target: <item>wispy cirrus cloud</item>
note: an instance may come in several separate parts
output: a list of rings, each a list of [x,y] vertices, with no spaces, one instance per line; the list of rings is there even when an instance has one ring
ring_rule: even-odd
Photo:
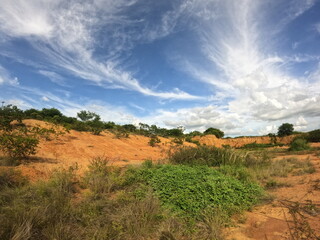
[[[169,92],[159,91],[143,86],[139,81],[131,72],[127,71],[120,67],[121,62],[120,53],[110,50],[113,47],[119,51],[123,50],[124,44],[126,43],[130,44],[130,40],[123,40],[124,36],[128,39],[129,35],[121,35],[119,29],[137,23],[120,14],[132,5],[137,1],[119,1],[115,2],[110,0],[85,2],[69,1],[50,1],[38,0],[27,3],[21,0],[10,1],[4,0],[0,12],[1,32],[12,38],[23,37],[37,50],[39,55],[49,64],[54,67],[67,71],[75,76],[92,82],[103,87],[120,88],[138,92],[144,95],[167,99],[180,99],[184,100],[201,99],[201,97],[194,96],[179,89]],[[96,50],[100,44],[105,45],[110,44],[109,51],[101,58]],[[106,32],[106,35],[101,35],[101,32]]]
[[[0,64],[0,85],[5,84],[7,84],[15,86],[19,85],[19,81],[17,77],[12,77],[8,71],[3,67]]]

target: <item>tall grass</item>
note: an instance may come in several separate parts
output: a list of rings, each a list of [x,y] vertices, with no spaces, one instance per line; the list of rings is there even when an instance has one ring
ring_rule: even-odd
[[[268,163],[270,159],[266,157],[253,155],[248,152],[240,151],[228,148],[218,148],[211,146],[200,146],[196,147],[184,147],[177,149],[179,150],[169,152],[168,157],[170,163],[177,164],[196,165],[219,166],[224,165],[243,166],[249,166]]]

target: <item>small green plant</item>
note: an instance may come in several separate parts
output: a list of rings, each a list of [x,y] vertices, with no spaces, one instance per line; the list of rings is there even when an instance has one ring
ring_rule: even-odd
[[[288,150],[291,151],[301,151],[310,149],[310,145],[308,144],[307,140],[301,138],[297,138],[292,141]]]

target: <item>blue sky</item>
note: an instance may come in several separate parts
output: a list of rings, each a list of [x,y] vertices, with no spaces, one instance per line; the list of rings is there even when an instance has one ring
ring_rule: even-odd
[[[137,123],[142,122],[171,128],[183,125],[188,131],[195,130],[203,131],[209,127],[219,128],[229,136],[266,134],[270,132],[276,132],[279,125],[284,122],[294,123],[296,130],[305,131],[320,128],[320,0],[164,0],[160,1],[146,0],[66,0],[2,0],[0,8],[0,100],[25,108],[56,107],[69,116],[75,116],[78,111],[85,109],[101,114],[103,120],[121,123]]]

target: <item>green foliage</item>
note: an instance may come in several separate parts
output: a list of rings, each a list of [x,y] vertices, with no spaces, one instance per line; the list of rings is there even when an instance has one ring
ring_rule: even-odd
[[[100,120],[100,116],[97,114],[93,112],[83,110],[77,113],[78,118],[80,118],[82,122],[83,123],[76,123],[73,127],[73,129],[80,131],[90,131],[95,135],[99,135],[105,128],[105,124],[101,121]]]
[[[176,129],[168,129],[166,135],[166,136],[173,137],[178,137],[178,138],[183,136],[183,132],[182,129],[174,128]]]
[[[137,130],[136,126],[135,126],[132,124],[126,124],[124,125],[121,126],[127,131],[130,132],[135,132]]]
[[[307,139],[310,142],[320,142],[320,129],[318,129],[308,132]]]
[[[198,131],[193,131],[189,133],[186,135],[192,137],[197,136],[202,136],[202,133]]]
[[[13,127],[14,126],[10,123],[15,120],[20,124],[22,123],[23,115],[23,111],[19,109],[15,106],[11,105],[7,105],[0,108],[0,130],[7,131],[11,131]]]
[[[9,105],[0,108],[0,131],[0,150],[15,161],[11,161],[12,164],[16,164],[15,160],[32,155],[36,153],[36,148],[39,142],[38,137],[39,133],[44,134],[40,130],[40,128],[35,128],[31,129],[22,124],[23,112],[15,106]],[[14,120],[17,123],[13,123]]]
[[[87,123],[78,121],[75,122],[75,123],[71,125],[71,129],[78,131],[89,131],[90,129],[90,128]]]
[[[310,149],[310,145],[308,143],[306,139],[298,138],[294,139],[290,144],[289,151],[299,151],[306,150]]]
[[[224,132],[218,129],[214,128],[208,128],[208,129],[204,131],[204,135],[214,135],[218,138],[222,138],[224,136]]]
[[[84,110],[83,110],[79,112],[78,111],[77,116],[81,121],[86,122],[92,120],[100,120],[100,116],[93,112],[88,111]]]
[[[294,130],[293,124],[287,123],[283,123],[278,129],[278,136],[281,137],[292,135]]]
[[[43,108],[41,112],[40,113],[44,119],[48,119],[53,118],[57,116],[58,117],[62,117],[63,115],[58,109],[54,108],[46,109],[48,108]]]
[[[99,135],[104,129],[104,123],[102,121],[95,119],[91,121],[88,121],[87,123],[90,127],[91,128],[91,132],[95,135]]]
[[[28,136],[20,132],[11,132],[9,133],[5,133],[1,134],[0,139],[0,148],[1,150],[12,158],[16,158],[18,159],[23,158],[30,155],[34,155],[36,152],[36,148],[39,142],[39,140],[33,137]]]
[[[143,170],[140,174],[152,187],[165,206],[175,211],[184,213],[190,216],[196,216],[207,207],[221,207],[228,215],[241,210],[247,209],[258,201],[259,197],[262,193],[262,189],[257,184],[251,183],[242,183],[234,178],[229,176],[224,175],[218,171],[205,166],[192,167],[180,165],[161,165],[155,168]]]

